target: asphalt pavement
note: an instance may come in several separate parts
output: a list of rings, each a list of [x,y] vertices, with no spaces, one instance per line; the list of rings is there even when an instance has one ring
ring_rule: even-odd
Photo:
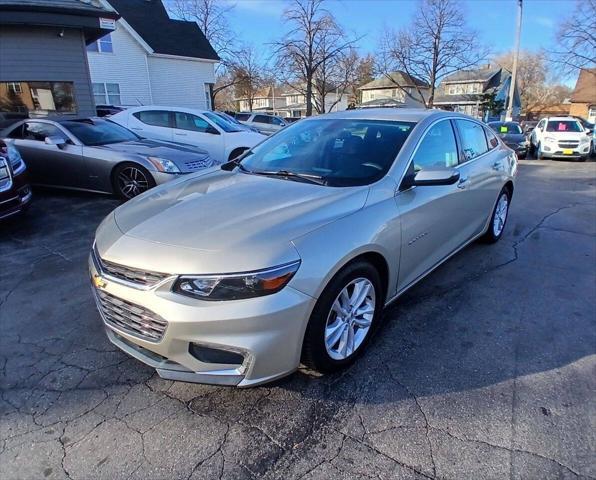
[[[252,479],[563,479],[596,478],[596,162],[579,163],[523,160],[504,238],[496,245],[473,244],[422,281],[385,312],[385,322],[363,357],[344,373],[322,377],[303,370],[272,385],[245,390],[164,381],[150,368],[120,352],[108,342],[91,295],[86,261],[96,226],[118,202],[110,197],[38,190],[28,215],[0,226],[0,475],[2,479]]]

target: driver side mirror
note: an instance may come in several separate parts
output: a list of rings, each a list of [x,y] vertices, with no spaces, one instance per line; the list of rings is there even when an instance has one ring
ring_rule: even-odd
[[[432,186],[451,185],[457,182],[460,177],[460,171],[454,168],[431,168],[419,170],[417,173],[410,173],[405,176],[403,180],[401,190],[409,188],[413,186]]]
[[[44,139],[45,144],[57,146],[58,148],[62,148],[66,145],[66,141],[64,138],[57,136],[48,136],[50,137],[45,137],[45,141]]]

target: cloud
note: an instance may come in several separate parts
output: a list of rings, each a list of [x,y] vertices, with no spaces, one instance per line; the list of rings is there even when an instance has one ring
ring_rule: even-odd
[[[546,28],[553,29],[555,26],[555,22],[552,18],[541,16],[533,16],[532,18],[533,22],[541,26]]]
[[[237,0],[233,2],[235,5],[237,10],[243,10],[251,12],[280,17],[285,9],[286,5],[282,0]]]

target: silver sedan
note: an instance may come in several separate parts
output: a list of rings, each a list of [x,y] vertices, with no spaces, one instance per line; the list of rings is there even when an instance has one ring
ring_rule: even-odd
[[[158,141],[144,139],[127,129],[111,121],[97,118],[59,120],[33,119],[19,122],[0,133],[0,138],[4,137],[6,142],[13,142],[28,166],[30,178],[32,184],[116,194],[125,199],[129,199],[155,186],[192,172],[212,166],[214,162],[205,151],[199,148]]]
[[[156,368],[163,378],[246,387],[264,383],[293,372],[302,363],[321,372],[337,371],[354,361],[380,326],[382,309],[443,262],[477,238],[489,243],[498,241],[503,234],[514,189],[518,158],[489,127],[465,115],[429,110],[383,109],[347,111],[310,118],[292,125],[258,145],[238,159],[210,171],[148,192],[116,209],[99,226],[89,265],[97,303],[110,340],[129,354]]]

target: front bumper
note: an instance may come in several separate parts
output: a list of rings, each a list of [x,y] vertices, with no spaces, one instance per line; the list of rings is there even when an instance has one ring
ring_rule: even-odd
[[[161,172],[152,171],[151,174],[155,181],[156,185],[160,185],[179,178],[184,176],[192,172],[184,173],[179,173],[173,174]]]
[[[191,382],[248,387],[268,382],[293,372],[299,365],[303,337],[307,322],[316,300],[287,286],[277,294],[245,300],[215,302],[197,300],[176,294],[170,291],[176,277],[170,277],[150,289],[141,289],[128,285],[103,273],[90,255],[89,266],[95,298],[111,342],[135,358],[155,368],[160,376],[167,379]],[[158,341],[149,341],[120,328],[109,321],[99,299],[99,289],[107,294],[150,311],[168,322],[162,338]],[[243,359],[240,364],[225,364],[201,361],[191,353],[191,344],[240,354]]]
[[[591,147],[589,143],[585,143],[573,148],[566,148],[564,149],[558,146],[551,146],[547,144],[542,147],[542,155],[547,158],[566,158],[575,159],[589,155]]]
[[[515,151],[518,156],[526,156],[528,152],[528,145],[514,144],[507,144],[508,147]]]
[[[0,193],[0,220],[13,216],[25,210],[30,204],[32,197],[31,190],[26,172],[22,172],[14,176],[11,180],[10,188],[1,192]]]

